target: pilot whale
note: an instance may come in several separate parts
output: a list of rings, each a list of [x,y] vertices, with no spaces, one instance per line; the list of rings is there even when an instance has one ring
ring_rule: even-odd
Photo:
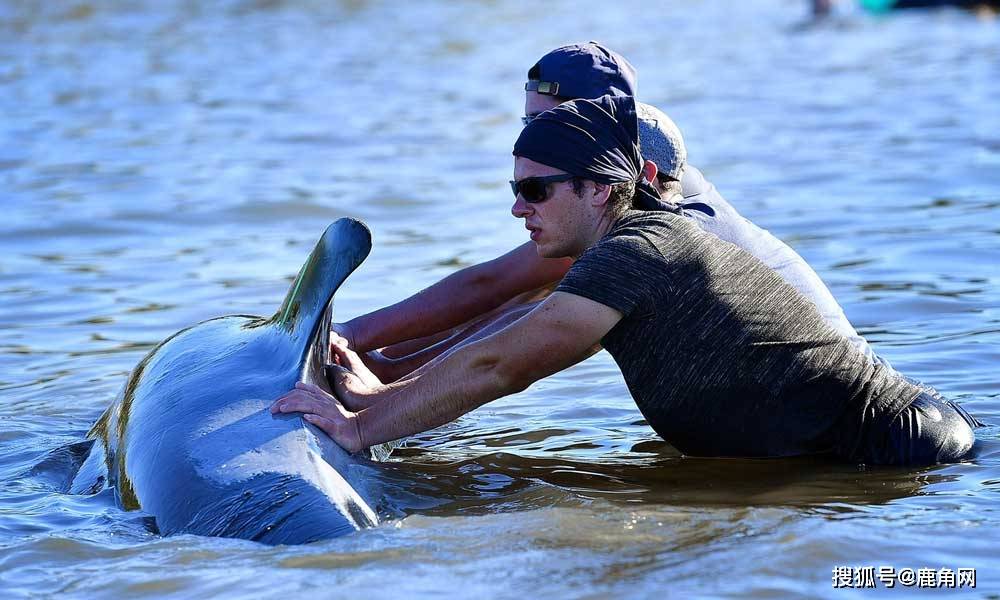
[[[87,434],[95,441],[70,490],[83,491],[105,474],[121,507],[140,510],[154,518],[157,529],[164,535],[181,533],[249,539],[268,544],[296,544],[331,538],[379,523],[371,501],[375,494],[372,460],[388,453],[388,447],[373,448],[367,457],[350,456],[322,432],[296,415],[271,415],[270,403],[302,380],[330,390],[324,373],[334,293],[371,251],[370,231],[357,220],[341,219],[329,226],[295,279],[279,311],[269,318],[239,315],[211,319],[178,332],[155,347],[132,371],[122,392]]]

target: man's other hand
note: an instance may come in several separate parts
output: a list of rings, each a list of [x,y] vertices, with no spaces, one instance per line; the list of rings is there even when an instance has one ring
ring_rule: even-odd
[[[295,388],[276,400],[270,408],[272,414],[302,412],[305,420],[321,429],[340,446],[350,453],[355,453],[365,448],[356,414],[346,409],[336,398],[315,385],[299,382]]]
[[[368,388],[378,387],[382,385],[381,379],[373,372],[357,353],[351,349],[349,340],[331,331],[330,336],[330,355],[333,359],[334,363],[348,369],[360,378]],[[371,351],[368,355],[375,354],[383,360],[388,360],[376,351]]]
[[[330,355],[335,356],[333,347],[335,339],[341,339],[345,340],[346,345],[352,348],[356,347],[355,336],[353,330],[345,323],[333,323],[330,332]]]

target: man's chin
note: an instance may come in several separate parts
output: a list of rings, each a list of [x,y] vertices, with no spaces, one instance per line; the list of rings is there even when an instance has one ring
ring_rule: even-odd
[[[543,258],[560,258],[566,255],[565,253],[561,253],[558,249],[550,245],[540,243],[536,240],[535,243],[536,253]]]

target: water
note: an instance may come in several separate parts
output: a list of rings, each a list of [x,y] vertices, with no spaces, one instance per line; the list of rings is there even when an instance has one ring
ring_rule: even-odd
[[[997,562],[1000,486],[1000,287],[1000,23],[950,10],[871,17],[850,10],[823,24],[803,25],[804,1],[597,4],[313,2],[309,0],[203,3],[111,0],[99,3],[0,2],[0,480],[0,586],[5,596],[170,597],[234,596],[280,597],[295,591],[378,597],[485,596],[649,597],[654,595],[851,596],[831,586],[834,566],[977,568],[979,595],[1000,593]],[[341,321],[405,297],[457,269],[498,255],[526,239],[521,223],[509,216],[510,148],[518,130],[524,72],[548,48],[597,38],[628,56],[640,71],[640,97],[672,114],[685,134],[691,159],[744,214],[792,244],[823,276],[856,326],[893,365],[958,400],[991,426],[977,431],[978,457],[964,463],[923,469],[871,469],[807,460],[711,460],[682,458],[646,427],[606,353],[407,443],[383,468],[394,516],[382,527],[310,546],[271,548],[244,541],[152,535],[141,515],[118,510],[108,490],[88,497],[64,494],[71,454],[55,450],[79,441],[121,387],[128,372],[154,344],[183,326],[224,313],[272,314],[318,235],[331,220],[347,215],[367,221],[376,238],[372,255],[336,296]]]

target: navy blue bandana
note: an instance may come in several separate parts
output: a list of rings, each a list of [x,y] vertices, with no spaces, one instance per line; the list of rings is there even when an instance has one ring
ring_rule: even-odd
[[[632,207],[642,210],[663,210],[678,213],[679,206],[662,201],[656,189],[641,178],[643,162],[639,147],[637,118],[635,100],[630,96],[615,96],[605,95],[598,99],[569,101],[540,114],[523,129],[515,144],[513,154],[566,172],[570,174],[604,184],[636,182],[636,194]]]

